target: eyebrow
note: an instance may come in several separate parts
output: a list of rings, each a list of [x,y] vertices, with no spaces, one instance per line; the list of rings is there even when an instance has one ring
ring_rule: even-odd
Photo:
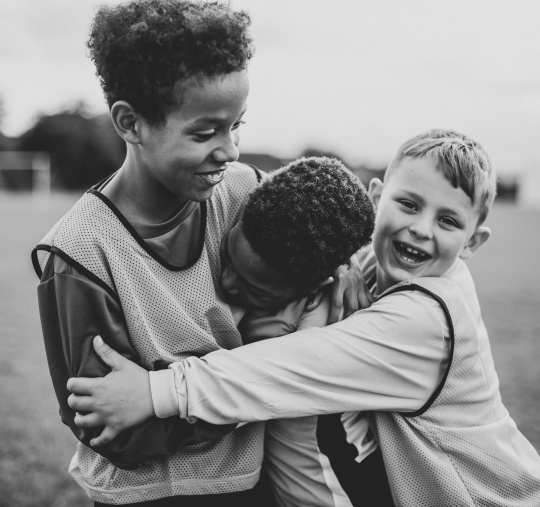
[[[198,124],[211,123],[223,123],[226,121],[224,118],[220,118],[208,116],[206,117],[201,117],[196,119],[191,125],[193,126],[197,126]],[[235,122],[240,120],[243,117],[247,110],[247,108],[243,110],[243,111],[240,115]]]
[[[423,203],[425,203],[425,200],[423,196],[414,191],[406,189],[400,189],[400,191],[422,202]]]

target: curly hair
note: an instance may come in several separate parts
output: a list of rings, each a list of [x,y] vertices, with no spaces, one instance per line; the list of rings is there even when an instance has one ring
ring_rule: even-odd
[[[175,84],[183,82],[192,77],[204,77],[209,78],[245,69],[254,51],[248,28],[251,20],[246,12],[234,10],[220,1],[208,2],[177,0],[136,0],[116,6],[101,6],[93,19],[87,46],[109,108],[118,100],[126,100],[153,126],[163,125],[167,114],[176,107],[181,106],[174,99]]]
[[[365,189],[360,180],[337,159],[325,157],[302,158],[275,172],[251,194],[242,216],[242,226],[244,234],[252,249],[269,265],[289,278],[291,283],[306,287],[320,282],[332,274],[337,267],[344,264],[350,265],[349,260],[353,253],[370,242],[374,226],[374,211]]]

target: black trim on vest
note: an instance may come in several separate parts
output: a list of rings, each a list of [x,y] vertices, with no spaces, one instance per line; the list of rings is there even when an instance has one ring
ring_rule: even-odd
[[[446,304],[443,299],[429,290],[417,284],[412,283],[410,284],[401,285],[385,293],[380,297],[384,297],[391,294],[408,290],[419,290],[433,297],[440,305],[444,312],[448,322],[450,337],[450,354],[445,372],[439,384],[433,393],[424,405],[418,410],[414,412],[396,412],[403,417],[415,417],[423,414],[434,402],[441,392],[444,386],[450,371],[454,355],[455,339],[454,327],[450,313]]]
[[[120,299],[118,294],[105,282],[100,278],[82,265],[76,261],[63,251],[56,247],[44,244],[38,244],[32,251],[31,255],[33,266],[36,272],[37,276],[41,279],[43,275],[43,272],[37,258],[37,251],[47,251],[51,254],[57,255],[68,264],[76,269],[85,276],[102,288],[120,304]]]
[[[109,207],[130,234],[145,251],[160,264],[171,271],[183,271],[189,269],[198,262],[202,253],[204,246],[207,221],[207,208],[206,201],[200,203],[201,209],[201,217],[199,243],[194,261],[182,266],[176,266],[169,263],[153,250],[138,233],[130,223],[109,199],[93,187],[87,192],[101,199],[107,207]]]
[[[31,259],[33,267],[39,279],[41,279],[43,275],[43,272],[40,265],[37,255],[39,251],[46,251],[50,252],[51,248],[50,245],[44,244],[39,244],[31,251]]]
[[[258,169],[255,165],[251,164],[245,164],[245,163],[243,164],[254,170],[255,174],[256,174],[257,182],[260,183],[262,179],[262,175],[261,170]]]
[[[116,291],[100,278],[81,264],[72,258],[67,254],[58,248],[53,245],[50,249],[50,253],[57,255],[68,264],[75,268],[75,269],[88,278],[93,282],[102,288],[112,297],[119,303],[121,303],[120,298]]]
[[[341,421],[341,413],[318,416],[317,423],[316,436],[319,449],[329,460],[332,470],[353,506],[364,507],[394,507],[391,491],[381,451],[379,447],[359,463],[355,460],[358,455],[358,449],[346,440],[346,432]]]

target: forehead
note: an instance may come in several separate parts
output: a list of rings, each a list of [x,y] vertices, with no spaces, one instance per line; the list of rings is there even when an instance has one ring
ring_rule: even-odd
[[[479,212],[478,208],[464,190],[459,187],[455,188],[436,167],[436,160],[429,157],[414,158],[406,157],[396,166],[389,179],[384,183],[384,189],[395,192],[404,191],[417,194],[430,201],[439,205],[462,211],[467,214]]]
[[[257,254],[252,249],[244,234],[240,222],[232,228],[228,235],[224,240],[224,247],[227,251],[230,260],[239,276],[246,282],[253,287],[262,290],[270,290],[274,292],[288,288],[287,283],[283,274],[270,266]]]
[[[227,121],[231,119],[236,120],[241,113],[246,109],[249,90],[249,83],[247,70],[212,77],[194,76],[184,81],[178,82],[175,86],[173,93],[177,103],[181,105],[170,114],[176,116],[193,121],[206,119]]]

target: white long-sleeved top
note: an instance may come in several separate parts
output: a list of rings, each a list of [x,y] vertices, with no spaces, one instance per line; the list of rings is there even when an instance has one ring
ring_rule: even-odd
[[[199,418],[215,424],[299,417],[316,414],[369,410],[415,411],[424,405],[437,386],[444,354],[447,329],[445,316],[436,301],[422,292],[403,292],[382,299],[345,320],[322,329],[306,330],[244,346],[231,352],[216,351],[200,359],[190,358],[170,366],[169,370],[150,373],[155,412],[160,418],[176,414],[188,419]]]

